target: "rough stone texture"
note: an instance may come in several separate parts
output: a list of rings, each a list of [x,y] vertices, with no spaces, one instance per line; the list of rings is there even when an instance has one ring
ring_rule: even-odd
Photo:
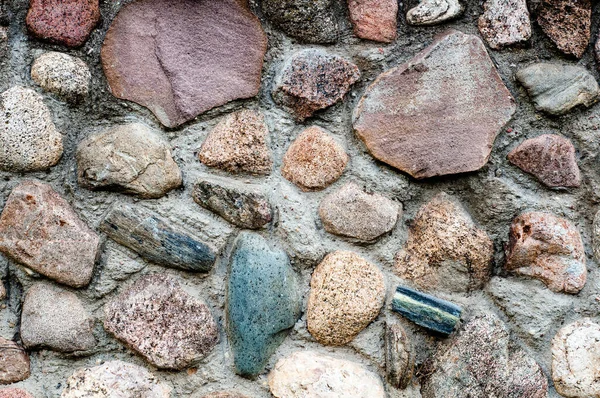
[[[243,2],[238,0],[207,1],[185,0],[174,2],[167,0],[141,0],[123,6],[109,28],[102,49],[102,65],[112,92],[116,97],[133,101],[150,109],[165,127],[174,127],[191,120],[201,113],[236,99],[253,97],[259,92],[260,78],[267,41],[259,21]]]
[[[26,391],[19,388],[6,388],[4,389],[0,389],[0,398],[34,398],[33,396]]]
[[[268,144],[269,132],[262,114],[251,110],[242,110],[228,115],[210,132],[199,151],[199,158],[201,162],[210,167],[216,167],[234,173],[244,172],[253,174],[266,175],[270,174],[272,167],[271,151]]]
[[[242,228],[255,229],[261,228],[273,220],[273,210],[269,201],[258,187],[248,187],[241,184],[217,178],[209,178],[205,177],[198,180],[195,185],[192,194],[193,200],[201,206],[214,212],[233,224]]]
[[[108,189],[136,195],[142,198],[157,198],[163,196],[169,191],[178,187],[182,184],[182,177],[180,169],[173,159],[169,142],[158,132],[141,123],[130,123],[117,126],[92,135],[83,140],[79,145],[76,153],[78,182],[85,188],[94,190],[103,189]]]
[[[164,274],[151,274],[139,278],[126,290],[106,305],[104,311],[104,328],[129,347],[141,355],[158,368],[180,370],[191,366],[209,354],[218,342],[218,329],[210,309],[205,303],[183,291],[178,281]]]
[[[385,299],[385,283],[383,274],[378,268],[353,252],[343,251],[337,251],[327,255],[316,268],[312,276],[310,285],[311,289],[308,301],[306,316],[308,329],[314,338],[322,344],[327,345],[343,345],[353,340],[355,336],[377,317]]]
[[[47,184],[37,181],[25,181],[13,189],[3,209],[0,219],[0,252],[31,269],[59,282],[74,287],[86,286],[91,279],[100,243],[99,236],[82,221],[67,202]]]
[[[31,69],[31,78],[46,91],[51,92],[70,102],[76,103],[84,99],[88,95],[91,78],[91,73],[86,63],[80,59],[60,52],[46,52],[34,60]]]
[[[67,384],[61,395],[61,398],[155,398],[171,398],[171,388],[157,380],[154,375],[144,368],[139,366],[118,360],[114,360],[95,367],[78,369],[74,374],[67,379]]]
[[[336,0],[262,0],[262,10],[270,22],[290,36],[307,43],[332,43],[336,41],[339,35],[339,24],[336,18],[334,6]]]
[[[169,267],[188,271],[201,272],[208,272],[214,264],[216,258],[216,254],[213,248],[179,228],[157,214],[146,208],[116,201],[106,214],[99,228],[103,232],[116,242],[129,248],[149,261]]]
[[[31,0],[26,19],[27,27],[30,33],[38,38],[70,47],[78,47],[84,44],[91,32],[100,20],[99,0]]]
[[[42,97],[31,89],[15,86],[0,94],[0,169],[17,172],[27,172],[47,169],[57,164],[63,153],[62,135],[54,125],[50,111],[44,103]]]
[[[410,339],[403,327],[398,323],[390,324],[386,324],[385,339],[385,350],[386,372],[389,382],[394,386],[401,389],[405,389],[410,383],[413,376],[415,361],[415,356]]]
[[[230,391],[223,391],[221,392],[217,392],[211,393],[202,397],[203,398],[248,398],[248,397],[239,393]]]
[[[509,339],[509,331],[497,316],[491,314],[474,318],[466,324],[461,332],[448,343],[440,347],[429,367],[429,371],[422,383],[421,393],[423,398],[486,398],[493,397],[516,398],[547,398],[547,380],[539,366],[528,354],[521,349],[512,345]]]
[[[594,255],[596,261],[600,261],[600,210],[595,213],[592,228],[593,242],[593,247],[592,247]]]
[[[519,167],[524,171],[533,175],[546,185],[550,187],[578,187],[581,183],[580,172],[576,161],[575,150],[571,141],[558,135],[545,134],[523,142],[516,148],[508,154],[509,161]]]
[[[356,65],[344,58],[321,50],[307,49],[295,53],[287,61],[278,75],[272,95],[275,102],[290,112],[299,122],[311,117],[316,111],[324,109],[342,100],[351,87],[360,77],[360,71]]]
[[[0,337],[0,384],[9,384],[21,381],[27,379],[30,375],[30,362],[29,357],[23,348],[14,342]],[[0,393],[0,398],[2,397],[1,392]]]
[[[534,104],[536,109],[554,115],[561,115],[566,113],[576,106],[581,105],[588,107],[595,103],[600,95],[600,89],[594,77],[583,67],[572,65],[549,63],[536,63],[518,71],[516,77],[526,89]]]
[[[397,36],[397,24],[398,2],[395,0],[348,0],[349,15],[356,35],[361,38],[380,42],[389,43],[393,42]]]
[[[433,43],[408,62],[381,74],[367,89],[355,110],[354,129],[359,138],[363,140],[374,157],[419,179],[442,175],[460,173],[477,170],[487,163],[495,137],[499,131],[511,118],[516,109],[514,100],[500,78],[480,39],[451,29],[446,33],[437,37]]]
[[[564,397],[600,397],[600,382],[597,376],[597,370],[600,365],[600,326],[587,317],[562,327],[552,341],[552,376],[556,390]]]
[[[301,398],[305,397],[318,398],[348,397],[359,398],[385,398],[384,388],[379,377],[363,366],[354,362],[336,358],[313,351],[298,351],[278,361],[275,367],[269,374],[269,385],[271,393],[277,398]]]
[[[336,191],[332,192],[323,199],[319,207],[319,215],[326,231],[338,235],[357,239],[366,242],[374,241],[382,235],[391,231],[395,226],[398,219],[401,215],[401,205],[379,194],[365,192],[357,185],[351,182],[346,184]]]
[[[96,340],[93,334],[94,319],[90,316],[77,296],[69,291],[62,289],[48,283],[43,282],[34,284],[25,295],[21,317],[21,338],[26,349],[45,348],[61,352],[89,351],[96,346]]]
[[[578,58],[582,57],[586,50],[590,40],[591,30],[591,16],[592,6],[590,0],[542,0],[540,5],[537,10],[538,14],[537,21],[544,32],[556,45],[558,49],[564,53]]]
[[[581,237],[576,227],[567,220],[548,213],[538,212],[531,212],[521,214],[513,220],[510,230],[508,248],[507,246],[505,269],[518,275],[533,277],[542,281],[551,291],[576,294],[583,288],[586,282],[587,274],[584,249]]]
[[[529,13],[526,0],[489,0],[484,3],[484,11],[478,21],[479,31],[491,48],[498,49],[527,41],[531,37],[532,33]]]
[[[494,251],[493,243],[486,233],[475,225],[466,210],[455,200],[445,193],[440,193],[420,209],[412,223],[406,244],[396,255],[395,272],[400,276],[427,291],[438,290],[457,292],[465,292],[482,288],[489,279]]]
[[[258,234],[242,231],[235,240],[230,260],[227,287],[227,326],[230,343],[233,351],[235,368],[237,373],[244,376],[257,376],[264,368],[267,361],[287,336],[287,332],[293,327],[301,312],[301,297],[298,289],[296,276],[285,252],[276,247],[271,247],[267,241]]]
[[[464,7],[459,0],[421,0],[418,5],[407,12],[406,18],[409,24],[416,25],[434,25],[456,18],[464,11]]]
[[[283,177],[300,187],[303,191],[320,190],[326,188],[341,176],[349,160],[344,148],[338,143],[325,131],[319,127],[313,126],[304,130],[289,147],[283,158],[281,173]]]

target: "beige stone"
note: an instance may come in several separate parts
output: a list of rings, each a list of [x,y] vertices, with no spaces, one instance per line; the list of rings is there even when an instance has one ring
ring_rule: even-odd
[[[80,59],[61,52],[46,52],[35,59],[32,65],[31,72],[31,78],[41,87],[45,90],[53,93],[71,102],[77,102],[83,99],[88,95],[91,78],[91,73],[86,63]]]

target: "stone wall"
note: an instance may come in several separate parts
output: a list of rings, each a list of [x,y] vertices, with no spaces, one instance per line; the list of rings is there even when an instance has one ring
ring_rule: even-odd
[[[0,382],[9,384],[0,396],[73,397],[93,391],[97,397],[361,397],[585,397],[598,395],[600,287],[594,241],[600,222],[593,223],[599,200],[598,75],[594,53],[598,16],[588,2],[570,0],[461,2],[425,3],[365,0],[221,0],[47,1],[3,0],[0,9],[0,195],[0,272],[6,296],[0,312]]]

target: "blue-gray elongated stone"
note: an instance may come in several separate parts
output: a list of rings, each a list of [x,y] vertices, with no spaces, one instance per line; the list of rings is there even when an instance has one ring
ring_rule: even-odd
[[[460,318],[462,308],[452,303],[418,291],[398,285],[392,301],[392,310],[400,314],[415,323],[430,330],[446,335],[452,334]]]
[[[131,249],[149,261],[169,267],[189,271],[208,272],[212,267],[216,258],[215,251],[210,247],[196,238],[172,226],[169,222],[150,210],[139,206],[135,206],[121,202],[117,202],[110,208],[100,226],[100,230],[105,233],[116,242]]]
[[[227,323],[228,333],[234,356],[235,371],[242,376],[253,377],[261,372],[270,357],[285,338],[289,329],[293,327],[301,313],[301,301],[297,283],[296,275],[291,266],[287,254],[279,248],[271,247],[265,239],[256,233],[241,232],[234,243],[229,265],[227,313]]]

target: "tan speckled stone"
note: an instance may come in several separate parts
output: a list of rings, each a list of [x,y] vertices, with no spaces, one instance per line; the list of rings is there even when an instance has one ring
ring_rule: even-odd
[[[290,146],[283,159],[282,172],[283,177],[297,185],[304,191],[318,190],[323,189],[338,179],[342,174],[348,162],[349,158],[345,151],[329,134],[319,127],[313,126],[303,131]]]
[[[71,102],[76,102],[82,99],[88,95],[91,78],[91,73],[86,63],[80,59],[60,52],[47,52],[36,58],[31,69],[31,78],[41,87],[45,90],[53,93]]]
[[[314,271],[311,281],[311,292],[308,300],[307,317],[308,330],[316,340],[325,345],[342,345],[349,342],[372,321],[377,317],[385,299],[385,285],[383,273],[374,265],[352,252],[344,251],[337,251],[327,255]]]
[[[26,391],[18,388],[6,388],[0,390],[0,398],[33,398],[33,396]]]

